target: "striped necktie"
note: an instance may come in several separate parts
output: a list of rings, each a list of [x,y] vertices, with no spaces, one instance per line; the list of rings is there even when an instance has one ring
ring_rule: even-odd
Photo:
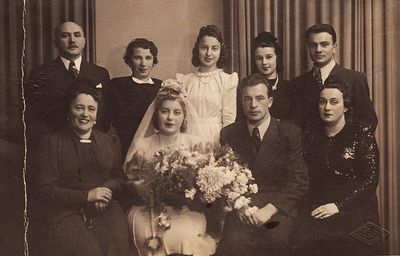
[[[75,79],[79,78],[78,77],[78,69],[77,69],[75,64],[74,61],[71,61],[69,64],[69,71],[74,78]]]

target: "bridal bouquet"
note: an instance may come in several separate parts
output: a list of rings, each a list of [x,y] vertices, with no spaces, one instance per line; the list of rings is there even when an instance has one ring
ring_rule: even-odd
[[[213,148],[209,146],[207,147],[199,147],[193,151],[186,148],[168,148],[156,152],[154,161],[143,166],[139,176],[143,181],[147,192],[142,194],[146,201],[152,200],[157,205],[165,204],[175,206],[189,205],[191,202],[200,201],[206,204],[210,204],[219,199],[225,200],[226,203],[235,209],[239,209],[243,207],[248,207],[250,200],[249,195],[257,193],[258,189],[251,172],[240,160],[229,147],[223,147]]]

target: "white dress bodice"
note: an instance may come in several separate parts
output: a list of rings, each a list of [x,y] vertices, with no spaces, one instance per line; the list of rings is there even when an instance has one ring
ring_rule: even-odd
[[[181,74],[176,75],[178,81],[182,82],[190,102],[191,102],[200,118],[200,122],[201,130],[205,133],[207,142],[219,143],[219,133],[221,128],[234,122],[236,117],[236,97],[237,93],[238,77],[237,73],[227,74],[221,69],[214,70],[216,71],[202,73],[196,70],[193,72],[185,75]]]

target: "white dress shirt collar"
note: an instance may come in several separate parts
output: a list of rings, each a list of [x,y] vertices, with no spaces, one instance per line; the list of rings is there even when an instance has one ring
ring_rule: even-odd
[[[81,70],[82,56],[79,56],[79,58],[75,60],[74,59],[75,66],[79,72]],[[61,56],[60,57],[66,69],[69,70],[69,65],[71,61]]]
[[[135,83],[140,84],[154,84],[153,80],[150,78],[146,81],[143,81],[139,79],[132,76],[132,79]]]
[[[330,62],[326,65],[324,67],[320,68],[321,70],[322,83],[324,83],[333,69],[335,67],[336,63],[333,58],[332,58]],[[313,72],[314,74],[319,68],[315,66],[314,65]]]
[[[262,123],[258,126],[259,131],[260,133],[260,137],[262,141],[263,139],[263,138],[270,124],[271,118],[270,114],[269,117]],[[252,135],[253,130],[256,126],[253,125],[248,122],[247,121],[248,130],[251,137]]]

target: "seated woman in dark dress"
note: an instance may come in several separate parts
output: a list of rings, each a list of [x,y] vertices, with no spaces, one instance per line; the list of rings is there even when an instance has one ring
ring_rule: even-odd
[[[113,78],[110,82],[110,86],[112,94],[112,125],[116,130],[122,145],[122,153],[124,158],[129,148],[130,144],[147,109],[156,96],[162,81],[155,78],[151,78],[151,72],[153,68],[158,62],[157,56],[158,50],[155,44],[151,41],[144,38],[139,38],[132,40],[128,45],[124,57],[124,62],[132,69],[132,75],[123,77],[119,77]]]
[[[336,77],[331,77],[325,83],[325,88],[320,92],[319,109],[320,117],[322,121],[321,126],[305,130],[304,141],[304,157],[309,167],[310,183],[309,192],[305,202],[302,214],[298,221],[298,226],[296,234],[296,244],[298,255],[374,255],[380,252],[381,244],[378,240],[374,245],[369,245],[364,241],[358,240],[353,232],[370,222],[379,226],[376,190],[378,184],[379,162],[379,153],[373,130],[370,126],[347,122],[345,115],[349,114],[349,107],[350,103],[346,84]]]
[[[125,179],[122,169],[120,144],[117,138],[93,129],[96,119],[100,98],[95,89],[88,87],[89,80],[77,80],[71,87],[66,96],[65,105],[69,127],[56,133],[45,136],[42,139],[36,159],[37,178],[36,182],[39,195],[44,204],[43,210],[50,227],[48,242],[52,245],[48,255],[80,255],[84,256],[129,255],[128,227],[125,216],[118,203],[114,199],[115,193],[119,191]]]

